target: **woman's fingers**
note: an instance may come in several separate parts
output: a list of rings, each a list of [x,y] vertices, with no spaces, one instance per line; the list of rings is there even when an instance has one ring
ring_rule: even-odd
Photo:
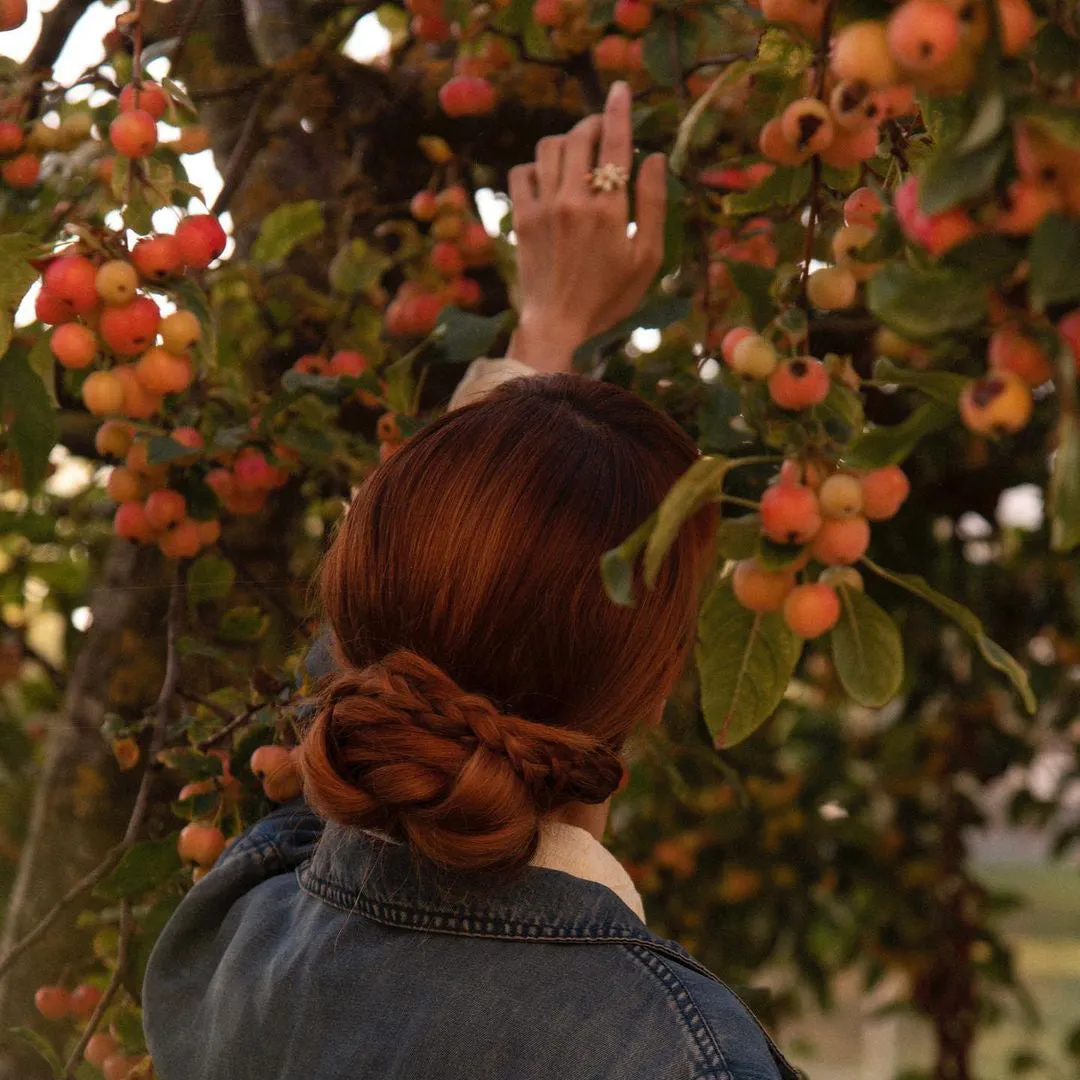
[[[633,240],[635,260],[641,272],[651,278],[662,264],[664,244],[664,230],[667,202],[667,182],[666,157],[662,154],[653,154],[644,161],[639,170],[636,187],[636,219],[637,229]]]
[[[581,121],[574,127],[566,138],[563,159],[563,170],[561,187],[563,191],[582,191],[588,189],[588,177],[595,164],[597,144],[600,136],[603,122],[599,115],[590,115]]]
[[[536,164],[540,198],[544,199],[553,196],[558,189],[562,173],[564,149],[566,136],[548,136],[540,140],[537,145]]]
[[[521,222],[530,218],[538,200],[538,182],[536,165],[531,163],[516,166],[510,170],[508,185],[515,229],[520,230]]]
[[[619,81],[613,85],[608,96],[603,116],[603,128],[598,165],[613,164],[629,170],[632,156],[631,111],[631,96],[629,84]]]

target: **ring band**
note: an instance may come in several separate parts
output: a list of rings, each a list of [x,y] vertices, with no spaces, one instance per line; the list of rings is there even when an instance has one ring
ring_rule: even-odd
[[[609,193],[626,189],[629,178],[629,170],[622,166],[611,163],[607,163],[588,173],[587,177],[592,193]]]

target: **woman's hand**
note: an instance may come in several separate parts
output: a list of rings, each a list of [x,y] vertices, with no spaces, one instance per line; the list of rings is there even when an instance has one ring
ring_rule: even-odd
[[[593,115],[581,121],[568,135],[543,138],[538,145],[535,163],[511,169],[509,185],[518,250],[520,319],[508,354],[541,372],[572,371],[572,353],[581,343],[630,315],[637,307],[661,265],[666,204],[666,174],[664,154],[651,155],[640,167],[636,188],[636,234],[628,237],[629,201],[626,190],[596,193],[590,189],[589,176],[595,165],[614,164],[629,171],[632,157],[631,97],[628,85],[619,81],[611,89],[603,116]]]

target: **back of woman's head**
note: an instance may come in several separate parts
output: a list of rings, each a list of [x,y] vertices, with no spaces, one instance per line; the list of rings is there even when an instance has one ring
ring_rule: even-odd
[[[697,453],[678,425],[623,389],[570,376],[517,379],[475,404],[448,414],[419,433],[368,478],[347,512],[324,563],[320,596],[333,631],[339,666],[302,745],[307,799],[328,819],[387,832],[438,865],[465,870],[511,871],[525,865],[535,852],[542,817],[569,802],[602,803],[621,781],[620,749],[635,727],[653,721],[687,654],[701,576],[707,564],[712,515],[703,511],[681,532],[653,589],[638,588],[635,608],[618,607],[605,595],[599,571],[600,557],[642,524]]]

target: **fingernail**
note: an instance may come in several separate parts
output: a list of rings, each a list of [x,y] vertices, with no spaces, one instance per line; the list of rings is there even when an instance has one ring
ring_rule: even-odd
[[[614,99],[617,95],[628,96],[630,91],[629,85],[626,81],[618,80],[612,84],[609,97]]]

